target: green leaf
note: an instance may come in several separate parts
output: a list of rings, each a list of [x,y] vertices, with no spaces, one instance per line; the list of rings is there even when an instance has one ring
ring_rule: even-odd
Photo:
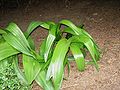
[[[35,49],[35,44],[31,36],[29,36],[28,39],[27,39],[30,46],[34,51]]]
[[[0,35],[0,44],[4,43],[5,41],[2,35]]]
[[[95,57],[97,61],[100,59],[100,53],[101,53],[100,49],[96,43],[94,41],[94,43],[95,47],[94,45],[95,49]]]
[[[36,21],[37,22],[34,21],[30,23],[26,32],[25,33],[26,38],[28,38],[31,33],[39,26],[44,22],[40,22]]]
[[[47,39],[44,39],[41,44],[39,52],[39,53],[44,59],[44,54],[45,50],[46,42]]]
[[[50,27],[49,34],[46,41],[44,54],[45,63],[47,61],[49,52],[50,52],[50,50],[56,37],[56,35],[57,25],[51,25]]]
[[[16,37],[12,34],[8,32],[8,34],[3,35],[4,39],[13,47],[18,50],[18,51],[23,53],[34,57],[31,53],[31,52],[27,46],[26,48],[25,44],[24,46],[22,42],[21,44],[21,41]]]
[[[8,27],[5,29],[7,30],[13,34],[21,43],[23,46],[30,49],[30,47],[27,40],[26,39],[24,35],[18,26],[14,23],[10,23]]]
[[[67,52],[70,44],[67,40],[63,38],[63,39],[60,40],[56,46],[54,51],[53,54],[51,62],[48,68],[47,75],[46,79],[49,80],[52,76],[53,78],[53,82],[55,90],[59,90],[63,79],[63,74],[64,70],[63,72],[64,68],[63,63]]]
[[[46,61],[48,62],[45,62],[41,70],[41,71],[47,69],[48,69],[48,67],[51,61],[51,58]]]
[[[38,74],[41,69],[42,66],[43,65],[38,62],[33,58],[24,54],[23,55],[23,65],[26,78],[29,84],[31,84]]]
[[[73,30],[76,35],[78,35],[82,34],[82,33],[81,29],[76,26],[71,22],[68,20],[61,20],[59,23],[67,26],[72,29],[69,30]]]
[[[31,53],[30,49],[31,51],[31,49],[28,42],[25,37],[21,30],[19,28],[15,23],[10,23],[8,27],[7,27],[5,31],[6,31],[6,34],[3,34],[4,39],[13,47],[19,51],[26,54],[34,57]]]
[[[63,32],[69,33],[73,35],[76,35],[74,31],[69,27],[65,28]]]
[[[42,63],[45,62],[43,57],[38,54],[38,53],[33,50],[31,50],[31,51],[35,58],[33,58],[37,61]]]
[[[0,34],[6,34],[6,32],[4,30],[0,29]]]
[[[94,39],[89,35],[91,34],[89,34],[83,29],[81,29],[84,34],[85,35],[91,39],[94,44],[95,50],[95,56],[97,57],[95,57],[97,61],[99,60],[100,56],[100,50],[98,46],[95,42]]]
[[[24,75],[20,69],[18,63],[18,57],[17,56],[13,56],[13,62],[14,68],[18,78],[19,78],[20,81],[23,86],[28,86],[28,83]]]
[[[94,42],[88,37],[84,35],[80,35],[82,36],[74,36],[69,39],[71,42],[82,42],[86,47],[89,51],[94,62],[94,64],[97,70],[99,69],[98,66],[97,61],[95,57],[95,55],[96,55]]]
[[[0,60],[2,60],[8,57],[19,53],[19,51],[18,51],[7,43],[8,42],[2,42],[4,43],[0,43]]]
[[[49,28],[51,24],[55,24],[54,23],[49,21],[48,22],[44,22],[34,21],[33,22],[32,21],[28,27],[27,31],[25,33],[26,38],[28,38],[33,31],[38,27],[40,26],[41,27],[46,29],[50,29]]]
[[[52,83],[52,81],[51,80],[47,81],[46,78],[46,70],[42,71],[37,75],[37,76],[35,80],[44,90],[54,90]]]
[[[60,21],[60,23],[68,26],[69,27],[65,28],[63,32],[65,32],[69,33],[73,35],[84,35],[92,40],[94,44],[96,50],[95,51],[96,53],[95,54],[96,60],[99,60],[100,56],[100,52],[98,51],[100,51],[98,47],[93,39],[84,29],[85,28],[75,26],[73,23],[67,20],[64,20]]]
[[[78,70],[83,71],[85,70],[85,62],[83,54],[80,49],[81,48],[76,45],[77,44],[72,43],[74,44],[71,44],[70,49],[72,52],[76,62],[78,69]]]

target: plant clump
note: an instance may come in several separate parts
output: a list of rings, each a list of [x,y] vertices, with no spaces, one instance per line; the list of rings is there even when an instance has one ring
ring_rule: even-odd
[[[36,81],[40,87],[41,86],[44,90],[60,90],[61,85],[64,77],[64,70],[67,65],[68,69],[68,75],[70,71],[70,61],[75,61],[77,67],[79,71],[84,71],[86,67],[88,64],[93,65],[94,65],[97,71],[99,70],[99,65],[98,67],[97,61],[99,61],[100,55],[100,50],[98,46],[95,42],[93,38],[86,32],[83,26],[83,25],[78,26],[74,25],[71,21],[67,20],[61,20],[60,22],[56,23],[49,21],[45,22],[35,21],[31,22],[28,28],[25,32],[22,32],[18,26],[14,23],[10,23],[5,29],[0,29],[0,63],[3,63],[6,59],[13,62],[12,63],[16,74],[19,79],[20,83],[23,86],[28,88],[25,89],[31,89],[33,81]],[[39,27],[42,27],[48,31],[48,36],[43,40],[41,45],[39,47],[38,53],[36,50],[35,43],[31,37],[32,33]],[[19,55],[21,55],[22,65],[23,63],[23,69],[20,68],[18,64],[19,64]],[[88,51],[91,57],[91,60],[86,60],[86,55]],[[65,26],[62,28],[60,27]]]

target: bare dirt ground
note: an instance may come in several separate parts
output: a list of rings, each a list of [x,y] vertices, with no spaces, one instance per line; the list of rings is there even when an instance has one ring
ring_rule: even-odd
[[[93,66],[87,66],[85,72],[79,72],[76,68],[75,63],[71,63],[71,68],[70,77],[66,80],[63,81],[63,86],[62,84],[61,90],[120,90],[120,1],[118,0],[75,0],[74,2],[71,0],[69,6],[68,3],[66,7],[66,5],[63,1],[55,2],[43,3],[36,6],[37,7],[33,6],[30,5],[25,11],[25,8],[19,9],[20,8],[14,9],[5,9],[0,12],[0,27],[5,27],[8,23],[12,21],[17,23],[21,28],[23,31],[26,30],[28,24],[32,21],[46,21],[51,20],[57,22],[62,19],[68,19],[72,21],[76,24],[78,25],[82,22],[84,24],[86,29],[92,36],[98,44],[100,47],[102,51],[101,58],[99,63],[100,69],[98,73]],[[46,36],[47,32],[43,30],[37,30],[34,34],[33,38],[37,38],[35,41],[36,44],[39,45],[39,42]],[[42,90],[35,84],[33,88],[33,90]]]

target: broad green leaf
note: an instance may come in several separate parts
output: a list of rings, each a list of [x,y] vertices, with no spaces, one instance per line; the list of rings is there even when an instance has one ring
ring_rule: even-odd
[[[46,61],[48,62],[45,62],[41,70],[41,71],[47,69],[48,69],[48,67],[51,61],[51,58],[50,58]]]
[[[12,46],[19,51],[26,54],[34,57],[31,53],[30,49],[31,51],[31,49],[29,45],[27,40],[26,39],[24,35],[17,25],[14,23],[10,23],[8,27],[7,27],[5,31],[6,31],[6,34],[3,34],[4,39]]]
[[[97,61],[95,57],[95,52],[96,54],[94,44],[91,39],[84,35],[80,35],[82,36],[74,36],[69,39],[70,41],[75,42],[82,42],[86,47],[89,51],[94,62],[95,66],[97,70],[99,69],[98,66]]]
[[[44,59],[44,55],[46,42],[47,39],[43,40],[40,47],[39,53]]]
[[[99,55],[100,57],[99,53],[99,49],[92,37],[91,38],[90,34],[87,33],[83,28],[75,26],[73,23],[67,20],[63,20],[59,23],[69,26],[68,27],[64,29],[64,33],[65,32],[75,35],[81,35],[81,34],[86,36],[90,38],[93,42],[95,46],[96,50],[94,51],[97,53],[95,53],[97,60],[100,58]],[[75,33],[75,29],[76,31],[78,33]]]
[[[30,48],[28,48],[22,44],[20,40],[18,39],[12,34],[8,32],[8,33],[3,35],[3,36],[6,41],[7,42],[13,47],[18,50],[18,51],[23,53],[34,57],[31,53],[32,52],[28,49]]]
[[[95,49],[96,54],[95,52],[96,58],[98,61],[100,57],[99,53],[100,55],[99,50],[98,46],[95,44],[95,42],[91,36],[82,28],[80,27],[76,27],[74,24],[67,20],[63,20],[59,23],[69,26],[68,27],[64,29],[64,33],[65,32],[75,35],[81,35],[82,34],[90,38],[93,42],[95,46],[96,50]],[[75,29],[76,31],[78,33],[75,33]]]
[[[84,35],[88,36],[89,38],[93,40],[93,39],[90,34],[89,34],[83,29],[80,30],[82,31]]]
[[[72,52],[76,62],[78,69],[78,70],[83,71],[85,70],[85,62],[83,54],[80,49],[81,48],[76,45],[77,44],[72,43],[74,44],[71,44],[70,49]]]
[[[26,78],[29,84],[31,84],[38,74],[42,66],[43,65],[38,62],[33,58],[24,54],[23,55],[23,66]]]
[[[48,68],[47,75],[46,79],[49,80],[52,76],[53,78],[53,82],[55,90],[59,90],[63,79],[63,74],[64,70],[63,72],[64,68],[63,63],[67,52],[70,44],[67,40],[63,38],[63,39],[60,40],[56,46],[54,51],[53,54],[51,62]]]
[[[76,35],[74,31],[69,27],[65,28],[63,32],[69,33],[73,35]]]
[[[98,61],[100,57],[100,50],[98,46],[95,42],[94,39],[89,35],[91,34],[89,34],[83,29],[81,29],[84,34],[85,35],[91,39],[94,44],[95,50],[96,54],[95,52],[96,58],[97,62]]]
[[[81,29],[85,36],[86,36],[91,39],[94,44],[96,51],[96,56],[98,54],[99,55],[100,50],[98,46],[95,42],[93,38],[92,38],[90,34],[87,33],[89,32],[87,32],[83,29]]]
[[[31,36],[30,35],[27,39],[30,46],[34,51],[35,49],[35,44]]]
[[[28,38],[31,33],[39,26],[44,22],[34,21],[33,22],[32,21],[28,27],[27,31],[25,33],[26,38]]]
[[[0,29],[0,34],[6,34],[6,32],[4,30]]]
[[[37,60],[37,61],[42,63],[45,62],[43,57],[38,54],[38,53],[33,50],[31,50],[31,53],[36,57],[33,59]]]
[[[71,27],[71,31],[72,29],[76,35],[78,35],[82,34],[82,33],[81,29],[76,26],[71,22],[68,20],[62,20],[58,23],[68,26],[70,29]]]
[[[2,35],[0,35],[0,40],[2,37]]]
[[[4,43],[5,41],[2,35],[0,35],[0,44]]]
[[[7,43],[8,42],[2,42],[4,43],[0,43],[0,60],[2,60],[10,56],[20,53],[19,51],[18,51]]]
[[[55,25],[55,23],[51,21],[45,21],[47,22],[43,22],[49,25]],[[49,29],[49,26],[48,28],[44,25],[41,26],[47,29]]]
[[[43,40],[39,50],[39,54],[44,60],[44,56],[46,43],[47,38],[44,40]],[[48,59],[51,58],[53,52],[51,47],[51,49],[49,50]]]
[[[95,57],[96,54],[94,44],[90,38],[86,37],[82,36],[84,37],[80,37],[80,41],[83,42],[89,51],[94,62],[95,66],[98,71],[99,68],[97,63],[97,59]]]
[[[28,27],[27,31],[25,33],[26,38],[28,38],[30,35],[36,28],[40,26],[46,29],[49,29],[50,25],[55,23],[48,21],[49,22],[44,22],[34,21],[33,23],[32,21]]]
[[[50,52],[50,50],[56,37],[56,35],[57,25],[51,25],[50,27],[49,34],[46,41],[45,48],[44,56],[45,62],[47,61],[49,52]]]
[[[23,46],[30,49],[30,47],[27,40],[26,39],[24,35],[18,26],[14,23],[10,23],[6,29],[7,30],[13,34],[21,43]]]
[[[95,54],[96,56],[95,57],[97,61],[100,59],[100,54],[101,52],[98,46],[94,43],[95,47]]]
[[[69,26],[67,22],[71,23],[71,22],[64,20],[63,19],[62,24],[64,24],[68,26],[68,27],[64,29],[63,33],[64,32],[65,32],[69,33],[73,35],[79,35],[83,34],[84,35],[92,40],[96,48],[95,53],[96,51],[95,55],[96,53],[96,58],[99,58],[97,60],[100,58],[99,55],[100,57],[99,53],[100,55],[99,51],[100,51],[98,47],[93,39],[90,35],[90,34],[87,33],[84,29],[80,27],[74,28],[70,27],[73,25],[70,24]],[[79,33],[75,33],[74,29],[78,31],[79,32],[81,33],[77,34]],[[77,26],[72,26],[75,27]]]
[[[46,78],[46,70],[40,72],[39,73],[36,78],[35,80],[38,84],[39,85],[45,90],[54,90],[52,83],[52,81],[51,80],[47,81]]]
[[[15,71],[17,75],[17,76],[21,82],[22,85],[24,86],[28,86],[28,84],[27,80],[24,75],[20,69],[18,64],[18,60],[17,56],[13,56],[13,63]]]

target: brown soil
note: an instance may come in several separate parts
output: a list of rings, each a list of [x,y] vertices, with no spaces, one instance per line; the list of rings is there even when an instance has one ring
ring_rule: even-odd
[[[22,30],[26,30],[28,24],[32,21],[46,21],[51,20],[57,22],[62,19],[68,19],[72,21],[76,24],[79,25],[77,24],[83,23],[84,24],[86,29],[92,36],[101,48],[102,52],[101,58],[99,63],[100,69],[98,73],[93,66],[89,66],[85,68],[87,69],[83,72],[79,72],[76,68],[75,63],[71,63],[71,68],[70,77],[66,80],[63,81],[63,86],[62,84],[61,90],[120,90],[120,2],[116,0],[88,0],[76,0],[73,2],[72,0],[68,2],[71,4],[66,4],[63,2],[56,2],[42,3],[42,6],[41,4],[36,7],[30,5],[27,9],[23,8],[11,9],[5,9],[0,12],[0,27],[4,27],[5,26],[10,22],[12,21],[17,23],[22,29]],[[37,30],[34,34],[33,38],[37,38],[35,41],[36,44],[39,45],[39,42],[46,36],[47,32],[43,30]],[[33,89],[34,90],[41,90],[35,83]]]

